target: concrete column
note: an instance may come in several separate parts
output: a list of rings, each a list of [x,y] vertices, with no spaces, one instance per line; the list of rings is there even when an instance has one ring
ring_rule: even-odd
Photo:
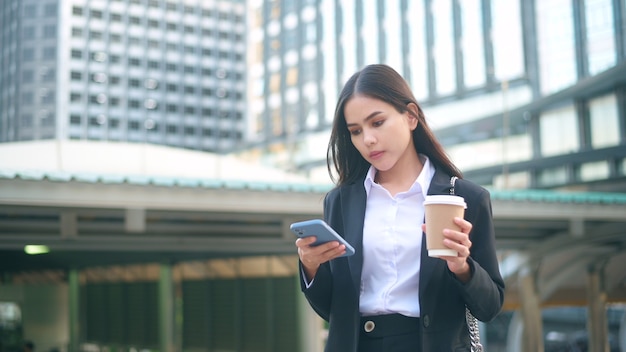
[[[510,352],[522,352],[522,343],[524,330],[523,321],[520,311],[515,311],[509,324],[507,336],[507,340],[506,347],[505,351]]]
[[[540,300],[536,285],[536,273],[528,268],[523,268],[519,274],[519,287],[521,306],[521,311],[524,329],[523,327],[522,351],[527,352],[544,352],[543,329]]]
[[[604,265],[592,265],[588,268],[587,277],[588,314],[587,317],[587,328],[589,336],[589,351],[594,352],[609,352],[610,348],[608,341],[608,327],[606,303],[607,299],[603,283],[603,273]]]
[[[80,326],[79,321],[80,314],[79,310],[80,304],[80,293],[79,272],[75,268],[68,271],[68,293],[69,327],[69,334],[68,351],[79,351],[80,329],[79,331]]]
[[[297,281],[296,286],[296,296],[299,331],[299,351],[304,352],[323,352],[325,341],[323,325],[323,320],[313,311],[300,288],[300,279],[298,275],[296,275],[295,280]]]
[[[177,348],[175,341],[175,320],[174,289],[172,267],[170,264],[161,264],[160,269],[160,273],[158,298],[159,320],[160,351],[167,352],[176,352],[181,350]]]
[[[617,338],[618,342],[619,340],[619,345],[620,351],[626,351],[626,312],[625,312],[623,313],[622,314],[622,320],[620,320],[619,325],[619,330]]]

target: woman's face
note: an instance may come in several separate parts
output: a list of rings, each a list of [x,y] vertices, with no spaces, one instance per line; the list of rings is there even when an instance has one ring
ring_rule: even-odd
[[[363,157],[379,171],[387,171],[394,167],[398,161],[415,154],[412,138],[412,131],[417,127],[417,119],[407,112],[400,113],[391,105],[381,100],[361,95],[356,95],[345,103],[344,114],[347,126],[351,136],[351,140],[353,144]]]

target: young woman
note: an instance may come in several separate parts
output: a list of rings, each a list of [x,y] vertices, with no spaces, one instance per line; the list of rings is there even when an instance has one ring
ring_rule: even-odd
[[[487,190],[461,178],[461,173],[452,163],[428,126],[423,113],[405,80],[393,69],[384,65],[370,65],[355,74],[347,81],[338,99],[328,150],[328,168],[337,186],[327,194],[324,203],[324,219],[356,249],[356,255],[338,258],[346,249],[336,241],[317,246],[311,246],[315,239],[311,237],[296,240],[300,260],[302,289],[312,308],[330,324],[326,350],[335,352],[470,351],[470,340],[465,314],[466,306],[480,321],[489,321],[499,313],[503,303],[504,285],[497,262],[490,196]],[[454,192],[465,199],[467,207],[464,219],[454,218],[461,231],[444,230],[445,245],[458,252],[458,256],[436,258],[427,256],[424,232],[424,200],[426,194],[449,194],[451,176],[459,177]]]

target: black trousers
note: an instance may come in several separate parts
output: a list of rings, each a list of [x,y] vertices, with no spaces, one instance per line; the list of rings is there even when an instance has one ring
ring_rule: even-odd
[[[388,314],[390,315],[368,316],[361,318],[361,331],[359,341],[358,352],[421,352],[420,325],[420,318],[407,317],[399,314]]]

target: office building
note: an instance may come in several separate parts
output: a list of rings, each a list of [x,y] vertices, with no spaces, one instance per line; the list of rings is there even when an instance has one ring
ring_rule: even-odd
[[[143,142],[217,152],[229,150],[241,140],[245,131],[245,2],[227,0],[3,0],[0,9],[0,142],[58,139]]]
[[[544,1],[472,0],[389,0],[301,1],[298,7],[290,1],[250,1],[250,113],[258,153],[268,161],[308,173],[313,177],[326,177],[325,155],[335,102],[340,88],[350,75],[366,64],[386,63],[398,70],[411,84],[430,124],[466,177],[485,185],[506,188],[560,188],[626,192],[626,129],[625,94],[626,10],[623,2],[607,0],[548,0]]]

